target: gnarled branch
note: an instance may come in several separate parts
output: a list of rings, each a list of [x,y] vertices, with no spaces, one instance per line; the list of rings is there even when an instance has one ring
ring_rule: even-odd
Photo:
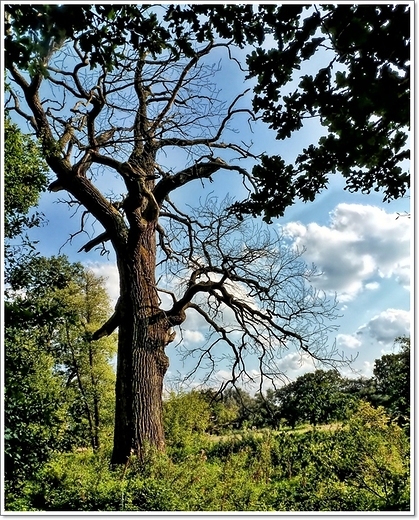
[[[158,204],[161,205],[170,192],[180,187],[193,180],[206,178],[210,178],[212,174],[216,172],[221,168],[228,166],[226,162],[220,158],[216,157],[212,161],[204,163],[198,163],[186,169],[181,171],[174,175],[161,179],[156,186],[154,190],[154,196]]]
[[[88,252],[94,247],[109,240],[110,240],[110,238],[107,232],[105,231],[93,239],[88,242],[78,250],[78,254],[79,253],[83,251],[87,253]]]

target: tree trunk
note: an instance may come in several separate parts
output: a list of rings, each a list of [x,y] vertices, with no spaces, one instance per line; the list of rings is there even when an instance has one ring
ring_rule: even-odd
[[[94,359],[93,350],[91,345],[89,342],[89,360],[90,376],[92,388],[93,406],[93,429],[91,433],[93,451],[97,451],[100,447],[100,439],[99,437],[100,423],[99,400],[97,384],[97,381],[94,375]]]
[[[145,448],[150,445],[161,451],[165,449],[162,408],[163,380],[169,364],[165,349],[169,341],[169,324],[160,310],[160,302],[156,288],[155,277],[156,259],[155,222],[143,226],[140,231],[136,230],[136,236],[130,236],[127,254],[117,258],[120,277],[121,296],[119,308],[120,315],[116,393],[115,425],[112,464],[124,464],[131,454],[142,457]]]

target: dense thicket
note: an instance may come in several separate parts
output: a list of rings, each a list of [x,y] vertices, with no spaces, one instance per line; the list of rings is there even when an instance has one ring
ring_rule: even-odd
[[[142,462],[132,455],[125,466],[112,471],[108,465],[110,445],[101,449],[95,455],[91,452],[54,454],[38,473],[24,482],[19,495],[6,491],[7,508],[16,511],[275,511],[407,511],[411,509],[410,494],[409,441],[403,430],[391,421],[382,408],[376,409],[362,401],[347,422],[332,428],[300,430],[295,433],[265,431],[243,433],[216,439],[204,435],[197,430],[193,432],[193,422],[189,418],[196,415],[196,408],[189,413],[182,432],[182,425],[175,420],[167,431],[168,449],[166,456],[151,450]],[[172,396],[184,410],[184,396]],[[200,424],[205,421],[206,410],[203,406]],[[198,403],[196,394],[189,402]],[[170,419],[174,419],[173,410],[169,410]]]

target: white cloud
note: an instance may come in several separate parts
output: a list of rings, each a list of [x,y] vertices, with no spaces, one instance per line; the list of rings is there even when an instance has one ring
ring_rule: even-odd
[[[365,285],[365,289],[370,290],[377,290],[380,286],[381,285],[377,282],[372,282],[370,283],[366,283]]]
[[[308,354],[302,354],[298,352],[293,352],[283,357],[277,364],[280,369],[291,378],[294,378],[303,373],[315,370],[312,359]]]
[[[196,330],[191,330],[187,329],[182,331],[182,341],[186,346],[190,346],[192,344],[203,344],[205,340],[204,336],[200,331]]]
[[[339,348],[344,348],[355,349],[361,346],[362,342],[354,336],[353,335],[345,334],[338,334],[336,338],[337,346]]]
[[[402,336],[409,336],[411,316],[409,312],[404,310],[390,308],[373,317],[365,324],[361,326],[352,334],[338,334],[336,337],[337,348],[356,349],[375,343],[385,348],[381,353],[388,353],[387,349],[391,349],[396,338]]]
[[[110,263],[103,263],[95,262],[93,263],[88,263],[86,266],[87,268],[92,270],[95,275],[103,277],[105,280],[105,287],[113,305],[115,305],[119,297],[119,275],[118,270],[116,264]]]
[[[299,248],[306,247],[304,258],[309,262],[313,262],[323,274],[315,280],[316,286],[330,293],[337,292],[340,302],[351,301],[364,289],[372,290],[378,288],[378,282],[370,280],[377,277],[384,278],[394,277],[402,286],[408,288],[410,275],[410,220],[398,219],[396,213],[387,213],[378,207],[365,205],[341,203],[330,213],[330,225],[324,227],[313,222],[306,225],[296,222],[287,223],[283,228],[284,235],[292,240],[294,247]]]
[[[360,327],[356,333],[357,337],[362,339],[367,337],[385,345],[392,344],[397,337],[405,335],[409,335],[410,327],[410,313],[403,310],[390,308],[373,317],[368,323]]]

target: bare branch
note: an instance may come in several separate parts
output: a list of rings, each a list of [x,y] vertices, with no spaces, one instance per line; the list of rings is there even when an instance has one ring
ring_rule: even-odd
[[[150,129],[150,133],[154,133],[164,118],[171,108],[178,94],[180,89],[184,86],[184,82],[185,78],[188,73],[192,68],[198,62],[200,58],[209,53],[215,46],[213,42],[210,42],[204,49],[196,53],[196,55],[189,62],[184,69],[180,75],[176,85],[174,88],[171,96],[163,110],[160,112],[159,116],[155,118],[154,122]]]
[[[207,369],[217,358],[217,352],[221,359],[229,358],[232,369],[230,384],[242,378],[249,380],[253,375],[246,372],[246,356],[256,356],[259,363],[259,377],[274,380],[284,376],[279,362],[284,353],[293,347],[302,355],[307,355],[315,362],[326,364],[349,363],[348,359],[337,357],[335,351],[328,344],[328,333],[335,328],[327,322],[337,317],[335,312],[336,302],[328,300],[324,294],[312,287],[311,282],[315,280],[316,270],[308,268],[300,258],[302,251],[290,251],[282,242],[282,237],[252,224],[250,219],[241,221],[226,211],[233,201],[226,199],[219,207],[214,199],[208,199],[205,204],[194,211],[189,219],[184,215],[161,213],[171,221],[170,235],[177,237],[179,244],[172,240],[173,258],[166,258],[167,268],[173,275],[172,285],[183,289],[181,294],[172,296],[173,306],[166,314],[172,325],[183,323],[190,309],[196,310],[212,330],[202,347],[188,350],[188,354],[197,357],[202,368],[208,362]]]
[[[87,253],[88,252],[94,247],[109,240],[109,236],[107,232],[105,231],[87,243],[78,250],[79,253],[83,251]]]
[[[172,138],[161,139],[159,143],[159,148],[170,146],[184,147],[202,145],[211,146],[215,146],[215,143],[220,139],[222,134],[226,127],[227,123],[231,120],[234,115],[241,113],[248,113],[254,120],[254,114],[248,109],[233,109],[237,102],[249,92],[249,88],[247,90],[237,96],[230,105],[228,109],[227,114],[223,119],[218,127],[216,134],[214,136],[207,138],[184,139]],[[217,147],[230,148],[230,145],[223,144]]]
[[[92,340],[98,340],[103,337],[111,335],[116,329],[119,325],[120,321],[119,306],[119,299],[115,307],[115,311],[113,314],[105,324],[92,334]]]
[[[154,196],[158,204],[161,205],[170,192],[195,179],[211,178],[212,173],[213,174],[221,168],[223,168],[228,165],[220,158],[214,158],[211,162],[203,163],[198,163],[191,167],[181,171],[174,175],[169,177],[166,177],[159,181],[154,190]]]

